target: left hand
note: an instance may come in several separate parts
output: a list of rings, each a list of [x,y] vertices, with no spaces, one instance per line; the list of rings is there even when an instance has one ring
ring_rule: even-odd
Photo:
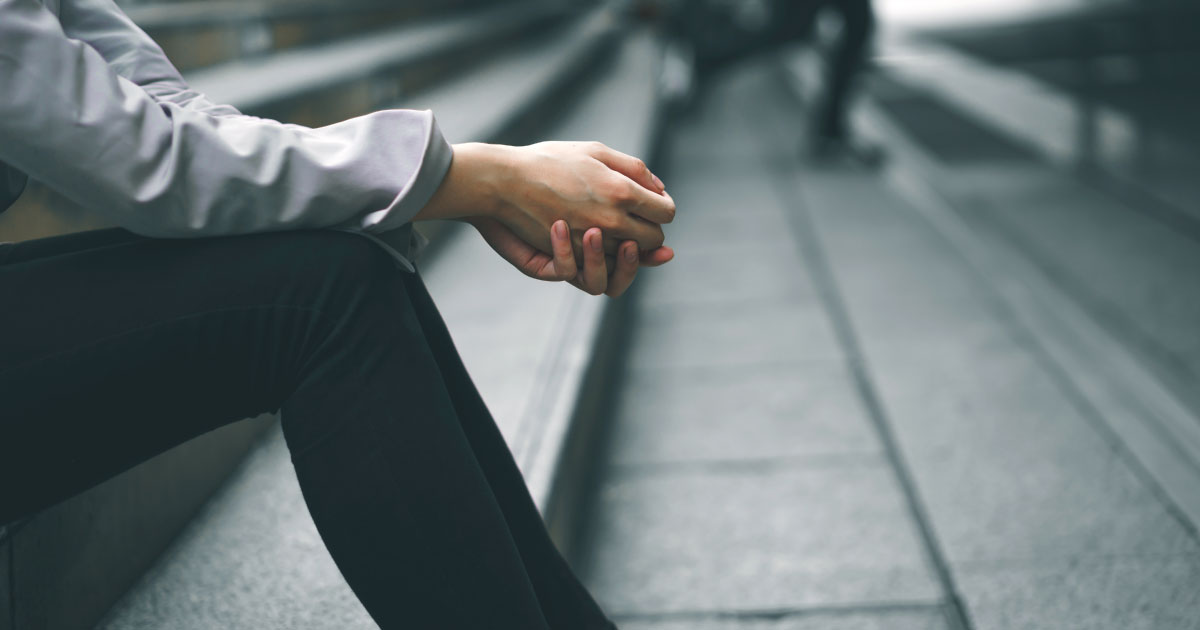
[[[551,229],[550,239],[553,255],[547,254],[530,245],[497,220],[488,218],[473,218],[468,221],[478,230],[488,244],[503,258],[527,276],[544,281],[566,281],[589,294],[616,297],[625,292],[634,280],[640,265],[659,266],[673,258],[673,251],[665,247],[639,255],[636,241],[621,242],[616,258],[608,258],[604,255],[601,231],[595,227],[585,232],[582,243],[585,250],[583,270],[577,269],[572,245],[569,226],[562,220],[555,221]]]

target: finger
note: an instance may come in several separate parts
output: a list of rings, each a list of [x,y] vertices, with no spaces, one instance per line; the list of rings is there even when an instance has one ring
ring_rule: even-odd
[[[553,271],[554,279],[563,281],[573,279],[577,273],[577,268],[570,231],[566,221],[558,220],[551,227],[551,242],[553,254]]]
[[[546,279],[547,268],[552,262],[549,256],[542,253],[523,241],[510,231],[496,223],[488,221],[482,221],[473,223],[488,244],[507,261],[527,276],[538,279]]]
[[[586,249],[583,237],[587,230],[583,230],[576,233],[572,231],[572,242],[576,267],[580,268],[584,267]],[[602,237],[602,248],[607,256],[615,256],[622,241],[618,239]]]
[[[628,199],[619,204],[622,208],[635,215],[648,221],[659,224],[672,223],[676,213],[676,207],[672,198],[665,194],[656,194],[636,186],[630,186],[630,194]]]
[[[666,245],[655,250],[640,252],[640,261],[642,266],[655,267],[662,265],[670,261],[674,258],[675,254],[674,250]]]
[[[618,297],[626,291],[635,279],[639,266],[639,257],[636,242],[628,241],[621,246],[615,265],[615,270],[609,279],[606,294],[612,297]]]
[[[619,229],[609,230],[614,236],[618,236],[621,240],[637,240],[639,250],[646,251],[653,250],[663,246],[665,238],[662,227],[658,224],[648,221],[637,216],[629,215]]]
[[[598,228],[593,228],[584,233],[584,246],[585,250],[583,276],[583,287],[585,291],[593,295],[602,295],[607,288],[608,277],[601,232]]]
[[[645,189],[657,194],[665,190],[661,180],[651,172],[643,160],[615,150],[597,142],[593,144],[590,153],[595,158],[613,170],[621,173]]]

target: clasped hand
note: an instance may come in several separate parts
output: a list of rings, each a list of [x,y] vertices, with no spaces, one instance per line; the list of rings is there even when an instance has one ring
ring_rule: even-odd
[[[632,282],[640,266],[657,266],[672,260],[674,252],[665,246],[661,225],[674,219],[675,205],[658,178],[640,160],[594,142],[545,142],[524,147],[472,143],[456,145],[453,163],[439,190],[415,219],[459,219],[471,223],[498,254],[528,276],[546,281],[568,281],[592,295],[621,295]]]

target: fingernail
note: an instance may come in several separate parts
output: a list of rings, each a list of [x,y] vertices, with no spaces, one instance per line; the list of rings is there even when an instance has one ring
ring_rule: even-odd
[[[659,187],[660,191],[665,190],[665,186],[661,179],[656,175],[652,174],[652,177],[657,186]]]
[[[557,221],[554,226],[555,233],[558,238],[565,238],[567,230],[566,231],[566,226],[564,221]]]
[[[638,253],[636,247],[625,247],[625,259],[629,262],[636,262],[638,257]]]
[[[598,252],[602,251],[602,241],[601,237],[597,235],[593,235],[591,242],[591,246],[594,251]]]

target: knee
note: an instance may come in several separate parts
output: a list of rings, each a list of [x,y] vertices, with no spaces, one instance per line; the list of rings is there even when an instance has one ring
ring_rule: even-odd
[[[362,236],[330,230],[281,233],[272,248],[274,255],[289,262],[292,272],[304,278],[334,277],[340,284],[358,285],[380,280],[393,273],[399,272],[390,256],[378,245]]]
[[[361,327],[363,318],[386,321],[403,297],[394,294],[405,291],[401,275],[405,273],[383,248],[362,236],[329,230],[314,230],[263,234],[242,238],[225,246],[232,249],[222,252],[242,261],[245,280],[241,284],[258,292],[258,296],[246,296],[248,301],[266,301],[284,308],[291,308],[315,314],[312,324],[322,330],[322,336],[347,327]]]
[[[285,262],[287,277],[320,302],[336,302],[375,292],[375,288],[382,284],[400,284],[399,274],[405,273],[396,264],[393,258],[382,247],[362,236],[330,230],[281,233],[270,249],[270,256]]]

